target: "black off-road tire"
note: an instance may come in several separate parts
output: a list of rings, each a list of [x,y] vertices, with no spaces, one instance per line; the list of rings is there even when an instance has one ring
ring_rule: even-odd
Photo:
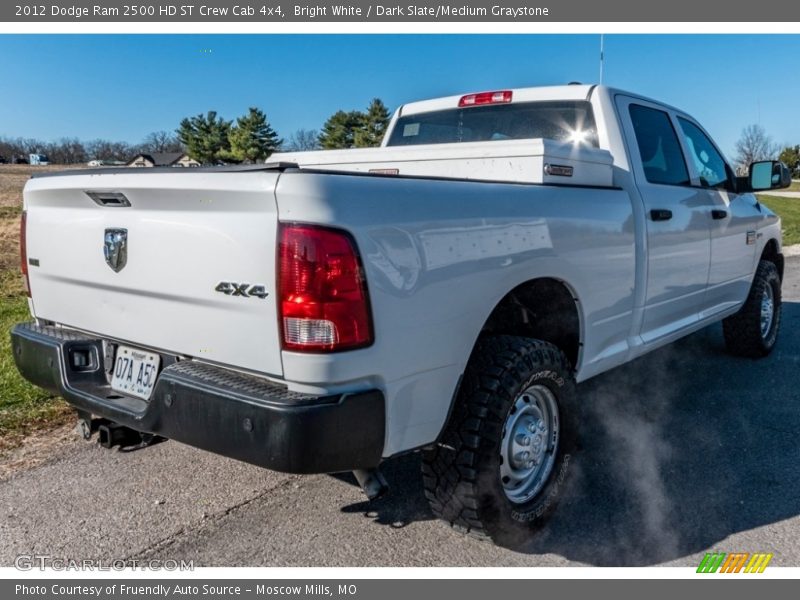
[[[459,531],[484,539],[488,538],[500,545],[513,548],[524,544],[543,523],[554,508],[563,488],[577,440],[577,420],[575,384],[571,366],[563,353],[552,344],[527,338],[510,336],[490,336],[480,340],[470,360],[451,416],[439,444],[423,452],[422,469],[425,493],[434,514]],[[555,461],[545,484],[537,494],[524,503],[514,503],[507,497],[500,478],[501,448],[504,424],[511,408],[521,393],[535,383],[545,386],[556,397],[560,430]]]
[[[760,358],[768,355],[772,350],[777,340],[781,318],[781,280],[776,266],[771,262],[762,260],[759,264],[747,299],[741,309],[733,315],[723,320],[723,332],[727,350],[734,355],[752,358]],[[771,286],[774,306],[772,322],[766,334],[762,334],[761,311],[766,286]]]

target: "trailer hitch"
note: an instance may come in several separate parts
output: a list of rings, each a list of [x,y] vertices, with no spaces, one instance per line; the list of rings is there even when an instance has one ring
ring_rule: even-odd
[[[78,415],[78,423],[77,428],[84,440],[90,440],[93,434],[97,432],[99,445],[108,449],[119,446],[121,452],[130,452],[165,441],[166,438],[151,433],[140,432],[103,418],[92,418],[90,414],[81,411]]]

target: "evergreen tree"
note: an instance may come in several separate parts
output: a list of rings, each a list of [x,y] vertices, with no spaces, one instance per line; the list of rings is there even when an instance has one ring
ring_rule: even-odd
[[[202,164],[210,164],[222,159],[230,151],[229,134],[231,127],[231,122],[217,117],[216,111],[208,111],[207,115],[199,114],[193,117],[183,119],[176,131],[179,141],[186,149],[188,155]]]
[[[361,128],[365,117],[360,111],[354,111],[346,112],[340,110],[330,117],[324,125],[319,137],[319,144],[324,149],[343,149],[355,147],[355,132]]]
[[[796,145],[794,146],[786,146],[781,152],[778,159],[788,166],[793,172],[800,168],[800,145]]]
[[[231,156],[238,161],[251,162],[262,161],[274,152],[284,142],[278,136],[277,132],[271,127],[263,111],[251,106],[247,115],[238,118],[236,125],[230,130],[229,137]]]
[[[384,103],[378,98],[374,98],[371,102],[365,115],[360,128],[355,131],[354,140],[355,147],[375,147],[380,146],[382,140],[390,119],[390,115],[388,110]]]

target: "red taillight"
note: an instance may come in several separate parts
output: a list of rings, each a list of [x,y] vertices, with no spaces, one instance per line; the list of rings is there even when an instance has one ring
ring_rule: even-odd
[[[512,100],[512,91],[496,91],[492,92],[485,92],[466,95],[460,98],[458,105],[460,107],[467,107],[481,105],[497,104],[510,103]]]
[[[373,342],[373,336],[368,297],[359,256],[353,239],[346,232],[317,226],[293,224],[282,224],[280,228],[279,253],[278,292],[283,349],[330,352],[367,346]]]
[[[20,248],[21,271],[23,278],[23,284],[27,295],[30,297],[30,287],[28,269],[27,246],[26,238],[27,226],[27,212],[23,210],[21,217],[19,242]]]

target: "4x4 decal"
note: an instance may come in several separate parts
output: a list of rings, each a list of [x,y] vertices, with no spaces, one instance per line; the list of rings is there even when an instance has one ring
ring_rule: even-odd
[[[215,291],[231,296],[252,297],[256,297],[264,300],[268,295],[268,293],[263,285],[252,285],[248,283],[243,283],[220,281],[215,288]]]

